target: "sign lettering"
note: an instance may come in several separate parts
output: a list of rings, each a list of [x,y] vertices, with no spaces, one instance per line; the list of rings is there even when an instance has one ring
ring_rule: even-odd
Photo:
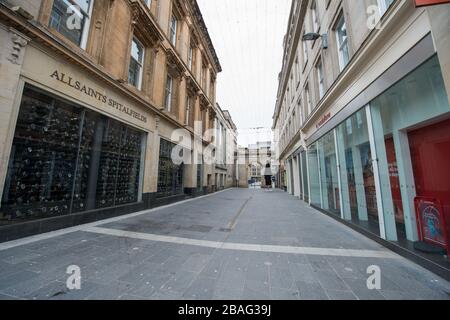
[[[49,76],[52,78],[78,91],[79,91],[92,98],[127,115],[145,123],[147,123],[147,118],[143,115],[122,104],[117,101],[98,91],[90,87],[85,85],[81,82],[76,80],[69,76],[63,73],[56,70]]]

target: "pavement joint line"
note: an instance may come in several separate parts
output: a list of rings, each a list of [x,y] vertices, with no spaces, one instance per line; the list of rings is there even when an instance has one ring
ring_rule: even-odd
[[[85,231],[84,229],[91,227],[95,227],[101,225],[112,223],[127,219],[132,218],[151,213],[168,208],[181,205],[187,203],[206,198],[232,190],[237,188],[230,188],[202,196],[181,201],[167,205],[151,209],[120,216],[103,220],[62,229],[45,233],[10,241],[2,243],[0,243],[0,251],[2,251],[21,246],[41,241],[80,231]]]
[[[381,250],[377,251],[373,250],[349,249],[320,248],[267,245],[220,242],[185,238],[143,233],[112,229],[91,226],[83,228],[83,231],[88,232],[105,235],[151,241],[202,247],[225,250],[245,251],[271,253],[304,254],[302,255],[325,256],[350,257],[369,258],[399,259],[399,256],[387,250]]]
[[[233,230],[236,226],[239,219],[243,212],[245,207],[246,207],[249,202],[253,197],[252,196],[248,198],[247,198],[243,204],[234,218],[233,218],[228,227],[228,229]]]

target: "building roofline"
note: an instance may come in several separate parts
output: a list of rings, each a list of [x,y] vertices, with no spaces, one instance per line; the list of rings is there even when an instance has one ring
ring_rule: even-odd
[[[221,65],[215,49],[209,33],[209,32],[202,15],[201,10],[198,4],[197,0],[191,0],[191,2],[193,9],[195,18],[196,18],[200,28],[204,35],[210,52],[213,58],[216,67],[218,71],[218,72],[222,72],[222,67]]]

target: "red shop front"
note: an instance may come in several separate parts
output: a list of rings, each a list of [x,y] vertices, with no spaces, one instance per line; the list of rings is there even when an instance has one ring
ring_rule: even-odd
[[[441,205],[446,223],[447,234],[449,234],[450,228],[450,119],[413,131],[409,132],[409,139],[417,196],[423,198],[435,199]]]

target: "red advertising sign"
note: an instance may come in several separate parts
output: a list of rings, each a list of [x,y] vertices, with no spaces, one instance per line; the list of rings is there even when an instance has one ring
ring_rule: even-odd
[[[324,115],[321,119],[316,125],[317,130],[318,129],[328,122],[331,118],[331,113],[328,113]]]
[[[450,3],[450,0],[415,0],[416,7],[428,6],[433,5],[441,4]]]
[[[421,197],[417,197],[415,200],[418,228],[419,236],[420,240],[426,242],[434,244],[444,248],[449,252],[449,247],[446,229],[445,217],[443,212],[443,208],[440,202],[436,199]]]

